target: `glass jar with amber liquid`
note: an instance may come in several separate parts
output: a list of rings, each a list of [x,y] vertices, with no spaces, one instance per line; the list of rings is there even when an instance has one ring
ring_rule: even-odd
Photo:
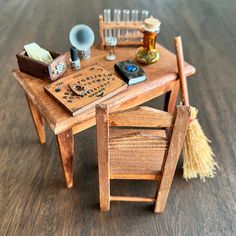
[[[144,26],[140,31],[144,34],[143,39],[143,46],[139,48],[138,49],[136,53],[136,60],[141,63],[146,64],[150,64],[154,63],[158,61],[160,57],[160,55],[157,49],[156,48],[156,42],[157,36],[160,31],[160,26],[161,22],[157,19],[153,18],[146,18],[148,19],[144,20]]]

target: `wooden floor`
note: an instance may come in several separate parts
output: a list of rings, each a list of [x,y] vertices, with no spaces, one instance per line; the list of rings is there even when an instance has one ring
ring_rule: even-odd
[[[116,1],[98,0],[72,0],[68,1],[60,0],[20,0],[0,0],[0,77],[1,81],[0,92],[0,129],[1,133],[0,146],[0,235],[103,235],[215,235],[236,235],[236,173],[235,169],[236,157],[236,102],[236,22],[235,18],[236,6],[235,0],[182,0],[178,1],[170,0],[161,1],[143,0]],[[162,26],[159,42],[173,51],[172,39],[174,35],[181,34],[184,40],[185,59],[197,67],[198,73],[189,80],[191,103],[200,109],[199,120],[210,140],[220,167],[216,177],[203,183],[198,180],[186,182],[182,177],[182,164],[180,160],[164,214],[159,215],[153,214],[151,204],[133,203],[112,203],[110,213],[100,213],[98,206],[98,180],[95,129],[92,128],[75,137],[75,187],[67,191],[64,184],[55,137],[47,127],[47,142],[44,146],[39,144],[23,92],[11,75],[11,71],[16,65],[15,55],[26,43],[35,41],[47,48],[64,51],[69,49],[68,35],[70,28],[77,23],[89,24],[98,34],[98,15],[105,8],[126,8],[149,9],[151,13],[162,21]],[[112,193],[120,193],[149,195],[155,189],[155,185],[142,182],[115,182],[112,187]],[[147,103],[154,107],[160,107],[160,98]]]

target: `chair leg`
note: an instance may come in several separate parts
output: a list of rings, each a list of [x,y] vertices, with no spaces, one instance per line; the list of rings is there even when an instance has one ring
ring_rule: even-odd
[[[104,171],[100,169],[102,169],[101,165],[100,164],[99,171],[99,188],[100,206],[100,210],[103,211],[109,211],[110,207],[110,180],[108,178],[104,178],[105,174],[106,175]]]
[[[108,149],[107,145],[105,146],[101,146],[100,144],[101,139],[103,138],[100,138],[100,142],[98,139],[97,141],[98,145],[98,162],[99,182],[99,189],[100,207],[101,211],[108,211],[110,208],[110,185],[109,172],[108,153]],[[98,136],[100,132],[98,131]],[[105,136],[101,136],[99,137],[104,137]]]
[[[162,174],[156,200],[155,208],[154,212],[159,213],[163,212],[166,204],[167,199],[173,179],[177,164],[183,144],[185,135],[187,130],[187,126],[189,117],[189,107],[177,107],[177,112],[173,130],[169,148],[168,152],[164,158],[165,159],[162,168]]]
[[[157,213],[162,213],[164,211],[167,200],[169,194],[170,188],[172,181],[170,183],[169,181],[167,182],[165,178],[164,178],[160,184],[159,189],[157,195],[155,206],[154,212]]]

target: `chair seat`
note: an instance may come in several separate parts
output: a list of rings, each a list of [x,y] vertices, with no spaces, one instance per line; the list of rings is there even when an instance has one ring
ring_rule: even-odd
[[[110,133],[109,143],[110,161],[110,171],[111,175],[116,174],[152,175],[156,175],[160,172],[162,165],[164,154],[168,147],[169,143],[166,138],[166,134],[165,130],[135,129],[121,129],[111,128]]]

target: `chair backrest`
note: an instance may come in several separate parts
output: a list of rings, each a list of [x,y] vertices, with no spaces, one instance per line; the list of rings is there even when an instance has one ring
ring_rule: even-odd
[[[118,126],[137,127],[164,128],[171,127],[173,124],[174,115],[173,115],[169,113],[152,108],[143,106],[139,106],[141,107],[136,107],[125,111],[117,112],[113,113],[109,115],[109,125],[112,126]]]
[[[183,106],[178,106],[174,115],[172,114],[147,107],[138,107],[123,111],[110,114],[106,105],[96,105],[97,136],[98,158],[100,207],[102,211],[109,210],[110,205],[110,201],[126,201],[155,202],[155,212],[163,212],[166,202],[184,140],[187,128],[189,116],[189,107]],[[156,180],[160,181],[155,198],[145,197],[121,196],[110,196],[110,179],[135,179]],[[148,127],[154,129],[160,129],[154,134]],[[128,131],[124,131],[124,127],[128,127]]]
[[[188,122],[189,114],[189,107],[185,106],[178,106],[174,115],[170,113],[152,108],[143,106],[133,108],[128,110],[111,113],[109,115],[108,107],[102,104],[96,106],[97,135],[98,139],[102,137],[102,140],[98,140],[105,150],[107,145],[108,146],[111,126],[116,127],[124,127],[147,128],[153,128],[160,129],[167,128],[168,134],[168,140],[172,142],[176,142],[176,139],[182,135],[178,134],[182,132],[185,134]]]

